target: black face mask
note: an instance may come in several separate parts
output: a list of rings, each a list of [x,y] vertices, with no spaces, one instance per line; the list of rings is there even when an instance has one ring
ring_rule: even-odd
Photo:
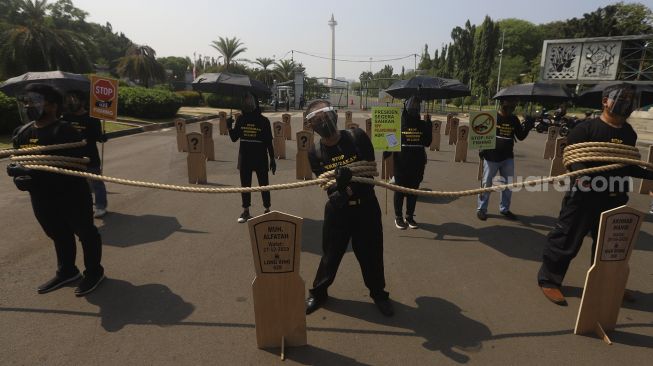
[[[40,119],[43,115],[43,109],[41,108],[31,106],[26,108],[25,107],[25,111],[27,116],[30,121],[35,121]]]

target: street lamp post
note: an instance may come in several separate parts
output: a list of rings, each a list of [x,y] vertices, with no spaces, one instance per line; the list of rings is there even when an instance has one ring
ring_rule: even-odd
[[[499,64],[497,80],[497,84],[496,93],[498,93],[500,89],[501,70],[502,66],[502,57],[504,49],[505,37],[505,28],[502,33],[502,41],[501,48],[499,51],[499,55],[500,59],[499,60]],[[498,106],[498,99],[495,103],[495,106]]]

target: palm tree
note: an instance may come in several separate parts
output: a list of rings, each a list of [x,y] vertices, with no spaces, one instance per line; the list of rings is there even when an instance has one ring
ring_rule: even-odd
[[[126,77],[132,80],[139,80],[145,87],[149,87],[151,81],[164,81],[166,77],[165,69],[156,59],[156,53],[151,47],[144,45],[138,45],[133,44],[128,49],[124,57],[120,58],[117,68],[118,74],[122,77]]]
[[[262,68],[257,72],[257,77],[268,86],[270,85],[274,74],[273,70],[269,69],[270,66],[274,64],[274,59],[268,58],[257,58],[254,63]]]
[[[216,41],[212,41],[210,46],[217,50],[222,56],[224,61],[225,70],[230,71],[232,63],[234,63],[236,57],[247,50],[247,48],[243,47],[244,45],[237,37],[229,38],[217,37],[220,38]]]
[[[274,71],[275,71],[281,81],[285,81],[290,80],[294,78],[294,72],[297,67],[293,60],[281,60],[276,62]]]
[[[8,7],[14,14],[5,14],[4,18],[7,22],[2,25],[0,36],[0,61],[1,69],[8,75],[14,75],[30,71],[37,71],[58,70],[82,73],[92,71],[92,66],[89,51],[93,46],[87,36],[80,32],[56,27],[51,20],[49,14],[51,7],[46,0],[21,0],[14,3],[15,7]]]

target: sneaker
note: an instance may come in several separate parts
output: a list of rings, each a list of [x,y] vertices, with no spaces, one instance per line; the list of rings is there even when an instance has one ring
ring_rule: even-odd
[[[93,277],[85,276],[82,280],[79,285],[75,290],[75,295],[79,297],[87,294],[95,290],[106,276],[102,275],[98,277]]]
[[[264,210],[264,214],[270,213],[270,208],[268,207],[267,206]]]
[[[477,218],[482,221],[486,221],[487,220],[487,216],[486,212],[478,210],[476,216],[477,214]]]
[[[419,227],[415,220],[414,220],[413,216],[407,216],[405,220],[405,221],[410,228],[412,229],[416,229]]]
[[[244,223],[248,221],[248,220],[252,218],[248,210],[245,210],[240,216],[237,221],[239,223]]]
[[[94,218],[100,218],[104,217],[107,213],[107,210],[103,208],[96,208],[94,214]]]
[[[395,220],[395,225],[398,229],[402,230],[406,230],[408,228],[408,224],[406,223],[402,217],[397,217]]]
[[[514,220],[513,221],[518,219],[517,216],[513,213],[511,211],[507,210],[508,211],[500,212],[504,217],[505,217],[510,220]]]
[[[55,290],[61,287],[66,284],[77,280],[81,277],[81,273],[77,272],[76,274],[72,276],[64,277],[57,275],[53,278],[47,282],[43,284],[36,289],[39,294],[44,294]]]
[[[384,299],[382,300],[374,300],[374,302],[379,310],[384,316],[388,317],[392,317],[394,314],[394,310],[391,301],[388,299]]]

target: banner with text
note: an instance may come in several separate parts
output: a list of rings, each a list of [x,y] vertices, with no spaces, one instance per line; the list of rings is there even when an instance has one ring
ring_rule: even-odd
[[[90,107],[89,112],[90,116],[98,119],[115,121],[117,118],[118,96],[118,81],[114,79],[93,75],[91,76]]]
[[[469,149],[494,149],[496,146],[496,141],[497,111],[484,111],[482,112],[470,112]]]
[[[376,151],[401,151],[401,107],[372,107],[372,126],[371,133],[373,146]]]

